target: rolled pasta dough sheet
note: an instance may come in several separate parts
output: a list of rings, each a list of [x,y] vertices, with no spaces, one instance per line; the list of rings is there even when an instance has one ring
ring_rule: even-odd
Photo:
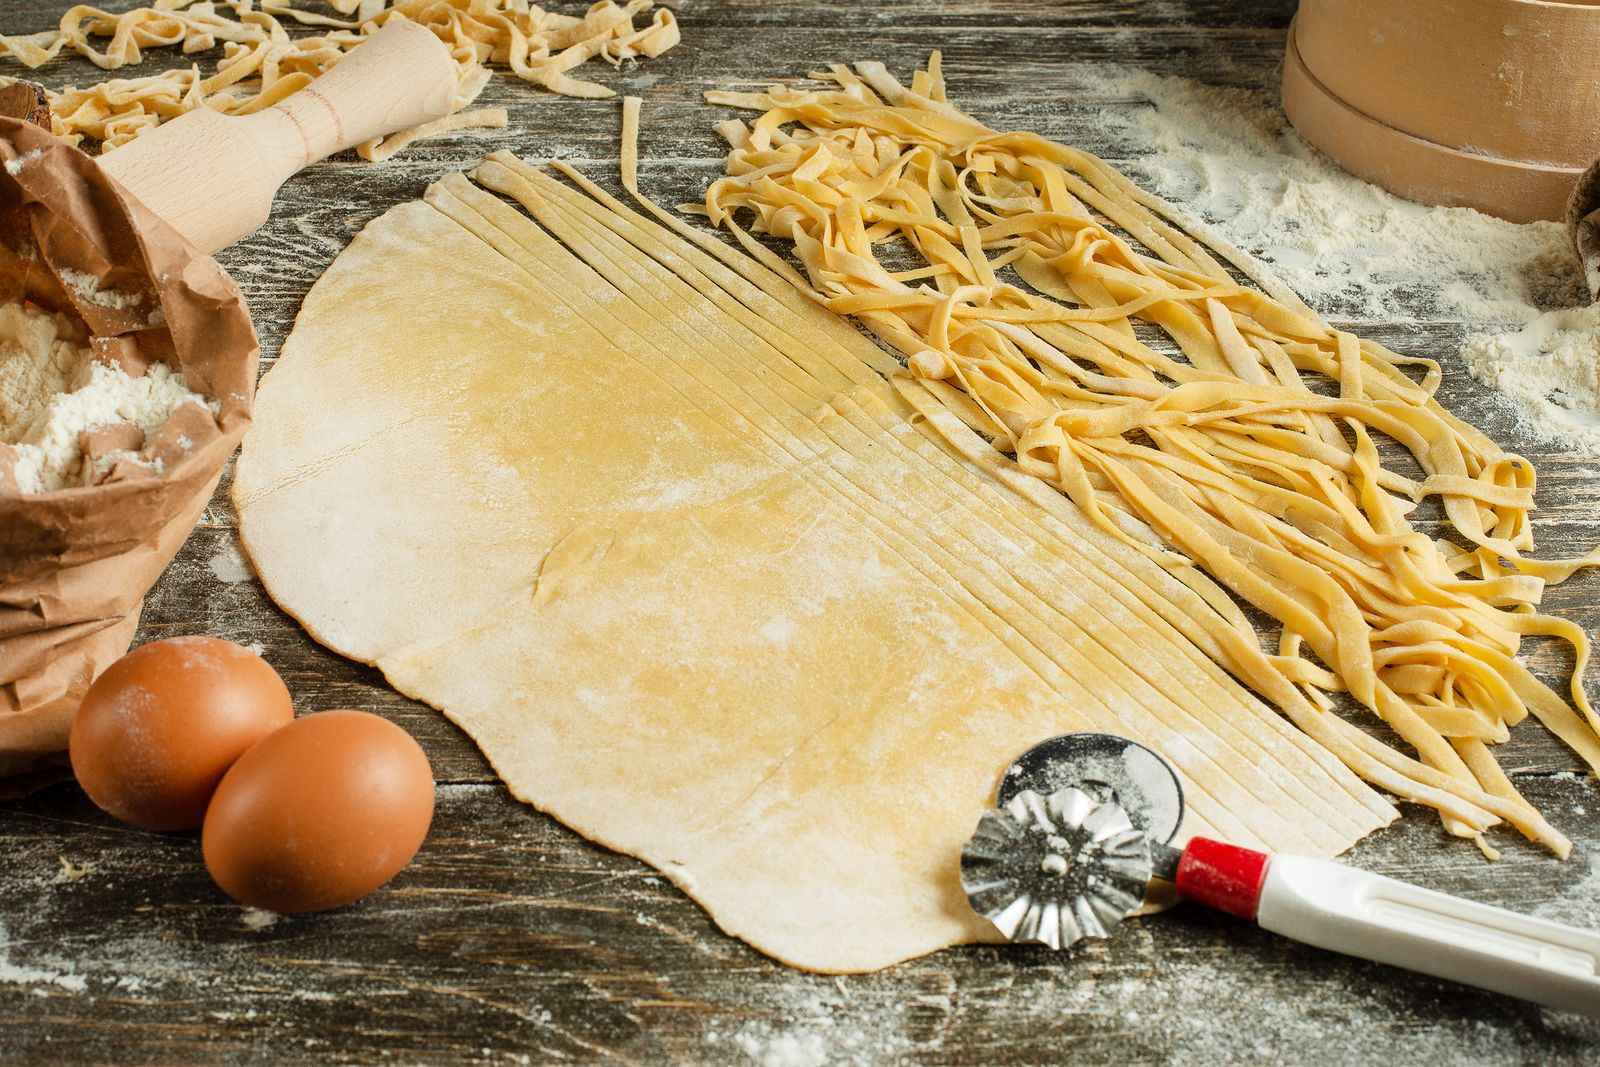
[[[1330,856],[1394,817],[1393,809],[1210,662],[1167,618],[1176,582],[1070,515],[1029,499],[913,424],[914,410],[861,359],[664,231],[634,219],[608,237],[571,200],[545,204],[582,257],[525,216],[457,176],[371,222],[312,289],[277,365],[264,379],[234,485],[244,543],[272,596],[328,647],[378,667],[400,691],[438,707],[475,739],[515,795],[599,842],[652,863],[703,905],[723,929],[793,966],[836,973],[868,970],[995,934],[965,906],[956,860],[1008,761],[1034,742],[1067,730],[1117,730],[1164,751],[1184,772],[1193,806],[1185,832],[1221,831],[1248,842]],[[682,279],[695,271],[716,292],[702,299]],[[664,269],[661,248],[682,260]]]

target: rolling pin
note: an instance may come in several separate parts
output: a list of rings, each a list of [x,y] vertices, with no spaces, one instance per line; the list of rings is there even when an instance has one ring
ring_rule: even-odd
[[[276,191],[291,175],[331,154],[372,139],[446,116],[454,110],[458,89],[456,65],[445,45],[429,30],[411,21],[392,20],[346,55],[335,67],[273,106],[248,115],[230,116],[203,107],[182,115],[97,159],[102,171],[181,234],[208,256],[249,234],[266,221]]]

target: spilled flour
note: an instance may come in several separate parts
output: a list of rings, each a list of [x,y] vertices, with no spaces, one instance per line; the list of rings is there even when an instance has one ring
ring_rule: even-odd
[[[773,1017],[756,1018],[727,1029],[713,1028],[704,1035],[707,1046],[716,1051],[716,1061],[753,1067],[856,1067],[903,1062],[916,1046],[909,1033],[919,1006],[926,1010],[920,998],[905,999],[903,992],[887,986],[862,997],[850,994],[844,981],[836,984],[837,996],[809,978],[800,980],[773,1005]]]
[[[1473,376],[1522,402],[1529,416],[1524,420],[1544,436],[1600,456],[1600,304],[1545,312],[1519,330],[1500,334],[1481,334],[1469,339],[1462,353]]]
[[[231,585],[246,581],[253,577],[253,572],[237,546],[229,543],[207,560],[207,566],[219,581]]]
[[[1130,157],[1120,163],[1144,185],[1206,223],[1219,237],[1263,260],[1281,283],[1326,316],[1419,320],[1438,317],[1468,322],[1484,331],[1469,339],[1461,355],[1474,377],[1520,403],[1523,425],[1533,436],[1600,454],[1600,379],[1593,364],[1600,349],[1600,313],[1587,308],[1582,276],[1560,223],[1515,224],[1463,208],[1426,207],[1398,198],[1343,171],[1290,130],[1275,99],[1259,92],[1210,86],[1135,70],[1114,70],[1095,79],[1105,95],[1148,101],[1154,106],[1106,115],[1109,132]]]
[[[0,986],[55,987],[74,993],[83,992],[87,987],[86,977],[69,969],[56,969],[21,965],[10,962],[10,935],[4,923],[0,921]]]

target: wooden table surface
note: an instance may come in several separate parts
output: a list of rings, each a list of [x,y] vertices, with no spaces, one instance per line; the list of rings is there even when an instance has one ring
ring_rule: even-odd
[[[884,1063],[1600,1063],[1600,1024],[1293,944],[1189,906],[1125,926],[1115,939],[1057,957],[1040,950],[954,949],[874,975],[833,979],[788,970],[718,932],[705,914],[644,865],[595,846],[507,796],[470,740],[431,709],[397,696],[377,675],[314,644],[241,568],[226,478],[195,532],[147,600],[139,641],[197,632],[260,645],[307,710],[351,705],[398,720],[426,747],[439,779],[437,820],[421,855],[387,890],[333,914],[278,920],[231,903],[206,878],[195,836],[140,833],[103,817],[70,782],[0,809],[0,1061],[21,1063],[492,1062]],[[644,185],[667,202],[694,198],[721,165],[704,88],[769,83],[838,59],[879,58],[901,74],[940,47],[955,100],[999,128],[1031,128],[1117,160],[1122,149],[1088,119],[1101,109],[1139,106],[1081,89],[1094,67],[1121,62],[1224,84],[1274,85],[1293,0],[1119,0],[1115,2],[840,0],[790,4],[680,0],[684,44],[664,57],[614,72],[596,64],[579,72],[648,98]],[[510,108],[513,126],[417,146],[381,167],[341,156],[291,180],[266,228],[219,257],[250,299],[269,367],[309,286],[364,222],[495,147],[574,160],[612,186],[618,120],[615,102],[565,100],[497,76],[483,102]],[[1348,860],[1373,870],[1567,921],[1600,927],[1600,791],[1566,751],[1530,720],[1500,752],[1519,785],[1577,844],[1567,863],[1499,834],[1504,859],[1490,864],[1423,810],[1356,847]],[[1534,460],[1542,472],[1542,545],[1552,553],[1600,540],[1600,491],[1586,458],[1530,447],[1455,358],[1462,325],[1423,317],[1402,321],[1344,320],[1361,333],[1443,361],[1449,373],[1440,398]],[[38,30],[57,19],[67,0],[5,0],[0,34]],[[1594,628],[1599,577],[1589,575],[1552,592],[1548,604]],[[35,74],[54,87],[93,80],[97,72],[74,57]],[[189,61],[152,51],[150,68]],[[1558,671],[1553,652],[1533,662]]]

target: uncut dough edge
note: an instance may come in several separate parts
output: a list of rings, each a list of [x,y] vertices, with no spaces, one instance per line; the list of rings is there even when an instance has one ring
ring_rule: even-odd
[[[893,906],[905,890],[893,884],[895,869],[923,863],[922,879],[941,883],[895,924],[875,939],[841,948],[817,945],[817,932],[803,927],[772,931],[773,912],[784,910],[769,900],[748,900],[753,885],[741,884],[739,867],[720,878],[716,871],[721,862],[743,863],[740,850],[727,845],[728,837],[717,837],[686,862],[651,843],[660,833],[646,812],[631,826],[600,828],[567,796],[551,796],[542,777],[551,767],[517,768],[529,746],[525,738],[502,736],[506,723],[492,723],[480,714],[464,712],[454,698],[480,681],[463,668],[463,657],[446,655],[432,662],[419,662],[431,640],[447,646],[472,632],[487,614],[519,610],[515,590],[549,572],[551,577],[570,566],[587,573],[594,547],[585,536],[543,545],[479,526],[478,517],[451,511],[450,531],[463,538],[469,548],[459,553],[461,569],[445,584],[480,594],[449,605],[424,597],[428,625],[401,635],[408,625],[423,622],[414,606],[409,618],[379,620],[378,635],[356,632],[334,610],[331,614],[293,588],[303,569],[314,574],[300,585],[326,585],[336,605],[340,600],[338,561],[320,577],[315,569],[328,563],[293,545],[286,559],[260,509],[276,489],[260,490],[256,467],[268,464],[262,455],[275,446],[291,451],[305,447],[303,428],[291,415],[271,423],[268,418],[241,455],[235,488],[245,545],[272,597],[324,644],[352,658],[378,665],[398,690],[439,707],[476,739],[516,796],[550,812],[591,838],[642,858],[661,869],[708,910],[721,927],[786,962],[809,969],[831,971],[869,970],[957,943],[993,938],[984,926],[960,908],[953,861],[931,865],[925,841],[908,849],[886,868],[890,889],[873,907]],[[408,500],[420,492],[424,502],[448,506],[449,501],[431,499],[430,479],[457,475],[440,458],[438,434],[450,432],[451,412],[385,411],[386,398],[374,396],[360,360],[334,356],[313,367],[319,397],[338,384],[362,401],[343,412],[345,420],[334,426],[310,424],[323,449],[309,461],[269,473],[282,486],[294,487],[332,476],[342,466],[360,466],[374,458],[405,456],[399,475],[378,465],[375,482],[357,481],[369,495],[366,502],[380,512],[397,500]],[[411,276],[406,270],[395,272],[393,255],[426,246],[430,234],[438,239],[449,232],[429,210],[415,202],[392,210],[369,224],[309,293],[292,336],[286,343],[278,365],[263,383],[263,397],[272,408],[280,386],[303,374],[302,363],[315,363],[315,354],[301,351],[313,347],[321,309],[328,304],[350,306],[351,292],[338,293],[338,285],[353,284],[362,258],[376,252],[387,268],[377,276]],[[1060,704],[1060,696],[1025,679],[1007,705],[1004,725],[980,747],[990,754],[973,756],[973,737],[944,752],[995,765],[974,774],[969,766],[960,805],[970,809],[972,823],[993,785],[996,769],[1028,743],[1049,732],[1074,726],[1074,718],[1046,704]],[[829,505],[808,482],[767,463],[742,501],[758,505],[774,497],[766,492],[773,478],[788,479],[772,493],[800,492],[810,506]],[[833,853],[853,847],[859,853],[850,863],[872,865],[873,840],[846,841],[837,826],[823,826],[814,840],[817,847]],[[399,607],[420,591],[413,574],[386,574],[382,594],[392,596],[391,607]],[[991,681],[969,664],[958,679],[970,695],[992,694]],[[427,383],[452,398],[465,399],[468,386],[440,372]],[[338,543],[343,517],[317,513],[312,517],[330,544]],[[849,894],[823,908],[848,920],[863,901]],[[781,768],[791,778],[801,769],[784,755],[770,771],[756,775],[758,789]],[[517,285],[501,277],[500,288],[508,300],[502,310],[516,310]],[[935,715],[931,722],[960,731],[973,729],[972,724]],[[606,802],[626,805],[631,792],[626,780]],[[539,651],[513,641],[505,651],[512,659]],[[582,783],[590,801],[604,793],[604,783]],[[496,483],[495,490],[508,492],[515,507],[529,504],[515,499],[517,486]],[[937,842],[940,850],[948,850],[954,837],[947,826]],[[871,797],[873,803],[894,804],[893,789]],[[743,852],[759,851],[760,839],[745,837]],[[927,739],[918,737],[911,748],[925,753]],[[705,427],[721,440],[729,437],[724,428]],[[819,873],[812,870],[813,881],[829,875],[825,862]],[[798,741],[803,745],[814,733],[801,730]],[[380,370],[398,370],[379,357]],[[450,259],[462,271],[465,255]],[[493,287],[495,278],[477,278],[484,286]],[[1382,824],[1382,819],[1370,818],[1367,830]],[[920,831],[904,830],[915,843]],[[759,829],[761,836],[772,832],[764,823]],[[768,796],[768,807],[783,807]],[[326,431],[336,440],[321,441]],[[803,839],[807,827],[794,830]],[[531,719],[514,724],[525,729]],[[392,237],[392,248],[381,247]],[[963,835],[971,826],[957,827]]]

